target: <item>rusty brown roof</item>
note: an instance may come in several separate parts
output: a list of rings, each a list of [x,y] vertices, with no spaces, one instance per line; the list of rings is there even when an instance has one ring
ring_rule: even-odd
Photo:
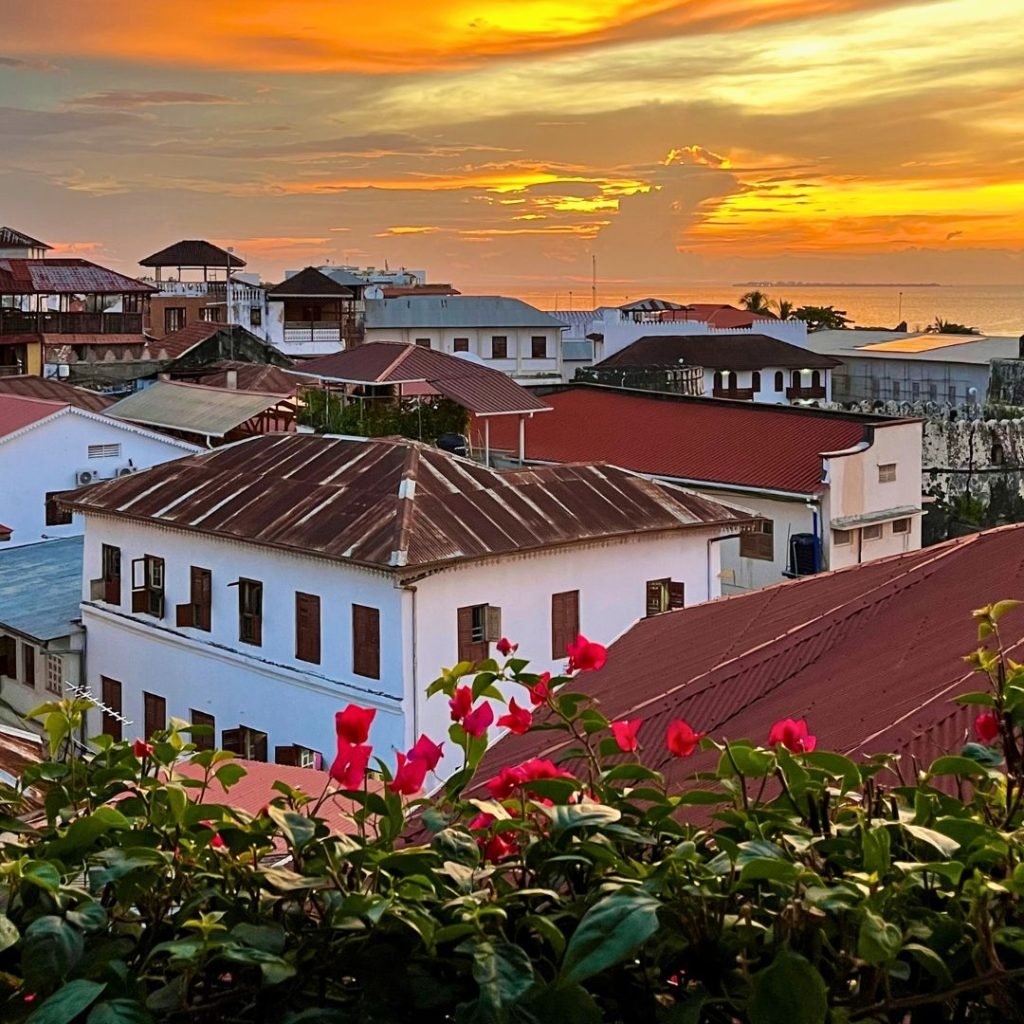
[[[59,380],[26,375],[0,377],[0,395],[13,395],[63,403],[92,412],[102,412],[112,404],[116,399],[100,393],[72,386]]]
[[[315,435],[278,434],[261,436],[72,493],[66,504],[84,513],[100,513],[383,568],[423,567],[626,535],[693,528],[743,528],[752,516],[675,486],[659,484],[617,468],[595,464],[566,465],[500,472],[407,439],[354,439]]]
[[[26,295],[31,294],[103,294],[107,295],[156,292],[155,288],[86,260],[74,258],[55,259],[0,259],[0,294]]]
[[[596,368],[637,367],[677,367],[681,364],[704,367],[715,370],[761,370],[767,368],[800,369],[830,369],[842,364],[838,360],[762,334],[717,334],[645,335],[597,364]]]
[[[231,268],[241,268],[247,264],[243,259],[205,240],[182,240],[139,261],[140,265],[146,267],[179,267],[192,268],[203,267],[226,268],[230,262]]]
[[[291,297],[347,298],[353,298],[355,293],[349,288],[337,282],[316,268],[307,267],[298,273],[269,289],[267,293],[271,300],[280,300]]]
[[[241,362],[232,360],[223,360],[208,366],[195,382],[205,386],[228,389],[228,374],[232,371],[235,375],[235,389],[251,392],[258,392],[288,397],[294,396],[299,386],[306,383],[306,379],[293,372],[274,365]]]

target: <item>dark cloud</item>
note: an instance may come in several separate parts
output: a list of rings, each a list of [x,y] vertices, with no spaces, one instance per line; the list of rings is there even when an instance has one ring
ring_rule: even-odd
[[[0,55],[0,70],[7,69],[19,71],[31,71],[49,73],[66,70],[61,67],[43,58],[20,58]]]

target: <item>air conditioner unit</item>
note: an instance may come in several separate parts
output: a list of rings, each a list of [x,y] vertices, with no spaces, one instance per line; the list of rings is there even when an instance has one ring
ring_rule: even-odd
[[[129,465],[127,466],[119,467],[116,471],[116,477],[124,477],[138,472],[138,467]]]
[[[98,478],[98,472],[91,470],[82,470],[77,472],[76,473],[76,482],[78,486],[85,486],[95,482]]]

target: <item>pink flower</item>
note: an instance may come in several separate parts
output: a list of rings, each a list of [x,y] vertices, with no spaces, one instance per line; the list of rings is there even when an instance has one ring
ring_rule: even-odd
[[[521,735],[529,731],[532,725],[532,713],[526,709],[518,706],[513,697],[508,703],[508,713],[497,720],[498,727],[507,727],[512,734]]]
[[[502,834],[496,834],[489,839],[483,847],[483,855],[485,860],[493,863],[497,863],[518,852],[518,846],[514,840],[505,838]]]
[[[368,738],[370,726],[376,714],[376,709],[359,707],[350,703],[344,710],[336,713],[336,729],[337,735],[352,744],[364,744]]]
[[[427,761],[423,759],[409,759],[405,754],[399,753],[397,757],[397,766],[394,778],[388,787],[393,792],[406,795],[414,795],[422,789],[428,769]]]
[[[625,721],[615,722],[610,725],[615,741],[621,750],[627,752],[637,751],[639,745],[637,735],[642,719],[633,719]]]
[[[443,754],[443,744],[436,744],[424,734],[421,735],[414,745],[408,752],[407,756],[410,761],[420,761],[425,762],[428,771],[434,771]]]
[[[137,739],[133,742],[132,749],[134,756],[140,759],[153,756],[155,751],[153,745],[141,739]]]
[[[977,739],[984,744],[990,744],[1000,736],[1000,720],[994,711],[987,711],[979,714],[974,721],[974,731]]]
[[[456,687],[454,695],[449,701],[452,721],[459,722],[472,710],[473,697],[471,688],[467,686]]]
[[[692,755],[705,734],[696,732],[692,728],[686,721],[679,719],[671,722],[668,727],[666,737],[666,744],[669,751],[674,757],[688,757]]]
[[[545,703],[551,692],[549,684],[551,677],[550,672],[544,672],[539,676],[537,681],[533,686],[529,688],[529,697],[532,705],[537,706]]]
[[[468,736],[479,737],[485,734],[488,728],[494,722],[494,712],[489,702],[485,701],[463,718],[462,725]]]
[[[507,657],[518,650],[518,643],[514,644],[503,636],[496,644],[496,649],[503,657]]]
[[[338,737],[337,755],[330,769],[329,774],[344,790],[357,790],[362,788],[365,778],[369,759],[372,749],[370,745],[360,745],[352,744],[340,737]]]
[[[607,652],[604,646],[590,641],[580,633],[574,642],[568,645],[569,662],[568,669],[570,673],[578,671],[596,671],[603,667],[607,659]]]
[[[770,746],[782,745],[794,753],[812,752],[816,746],[816,737],[809,734],[806,720],[783,719],[775,723],[770,730],[768,741]]]

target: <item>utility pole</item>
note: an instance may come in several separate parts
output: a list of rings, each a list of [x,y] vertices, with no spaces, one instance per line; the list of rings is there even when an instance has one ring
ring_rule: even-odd
[[[597,265],[596,254],[592,254],[592,309],[597,309]]]
[[[226,318],[226,323],[231,325],[233,312],[232,305],[232,284],[231,280],[233,247],[227,247],[226,273],[225,292]]]

